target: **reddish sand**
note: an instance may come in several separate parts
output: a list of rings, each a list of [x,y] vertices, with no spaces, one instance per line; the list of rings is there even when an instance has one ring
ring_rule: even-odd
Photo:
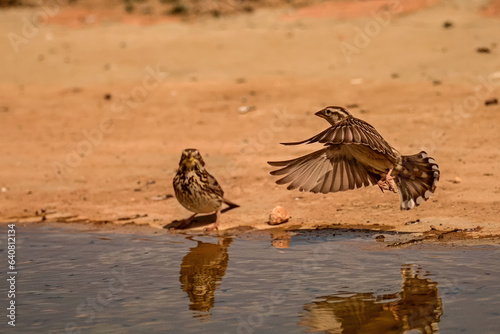
[[[351,3],[333,2],[292,12],[288,9],[263,9],[253,14],[136,26],[127,19],[112,21],[95,20],[90,26],[74,24],[64,17],[85,17],[88,12],[63,11],[50,21],[55,24],[42,25],[27,36],[22,18],[32,17],[37,8],[0,11],[0,27],[2,36],[20,36],[13,45],[7,37],[0,40],[0,119],[3,125],[0,185],[0,221],[34,222],[49,221],[105,223],[112,225],[147,225],[159,229],[190,214],[175,201],[171,184],[182,148],[197,147],[203,154],[209,171],[219,180],[228,198],[242,206],[221,216],[221,231],[237,228],[266,229],[270,210],[277,205],[285,206],[292,218],[281,227],[289,229],[333,226],[423,232],[435,229],[444,231],[461,230],[476,238],[500,235],[500,131],[500,105],[484,101],[500,97],[499,18],[484,18],[484,7],[460,6],[461,2],[418,1],[419,7],[409,9],[407,1],[402,2],[407,15],[392,16],[385,26],[366,13],[382,8],[384,0]],[[306,139],[329,126],[312,113],[329,104],[349,106],[352,113],[374,125],[385,138],[405,155],[425,149],[441,165],[441,181],[433,199],[410,211],[400,211],[398,194],[382,193],[376,187],[325,195],[289,191],[275,184],[266,160],[290,159],[320,148],[320,144],[286,148],[278,142]],[[211,218],[204,218],[184,232],[200,232]],[[343,20],[332,19],[326,7],[339,12]],[[442,27],[449,20],[452,27]]]

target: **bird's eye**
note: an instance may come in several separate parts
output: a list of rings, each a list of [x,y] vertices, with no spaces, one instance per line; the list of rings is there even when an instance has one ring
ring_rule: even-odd
[[[331,115],[331,110],[329,109],[328,108],[325,112],[326,115],[329,116]]]

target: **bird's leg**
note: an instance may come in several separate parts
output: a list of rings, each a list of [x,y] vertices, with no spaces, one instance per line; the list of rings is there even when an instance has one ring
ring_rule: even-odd
[[[388,186],[388,190],[392,191],[393,192],[397,192],[395,185],[395,181],[394,183],[395,178],[392,176],[391,175],[392,170],[393,172],[393,168],[391,168],[387,174],[386,173],[385,179]]]
[[[383,193],[384,191],[385,190],[390,190],[390,186],[389,185],[386,181],[380,180],[377,183],[377,184]]]
[[[393,171],[393,168],[391,168],[386,175],[385,178],[386,181],[389,182],[393,180],[395,179],[393,178],[395,177],[391,176],[391,172]]]
[[[180,223],[176,228],[177,229],[185,229],[191,222],[197,214],[198,213],[194,213],[193,215],[188,218],[181,221],[181,225]]]
[[[394,177],[390,175],[393,170],[393,168],[391,168],[385,176],[380,180],[377,183],[383,193],[385,189],[386,190],[387,190],[395,192],[395,187],[393,186],[394,182]]]
[[[206,232],[218,231],[219,221],[220,213],[218,210],[216,213],[216,222],[211,226],[206,228],[205,231]]]

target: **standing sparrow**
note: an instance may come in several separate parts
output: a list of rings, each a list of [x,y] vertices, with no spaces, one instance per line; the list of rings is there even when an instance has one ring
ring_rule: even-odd
[[[336,106],[329,106],[314,114],[320,117],[326,119],[332,126],[315,136],[303,141],[282,144],[287,145],[309,144],[317,142],[325,144],[325,148],[295,159],[286,161],[268,162],[271,166],[282,167],[272,172],[271,175],[286,175],[275,182],[279,184],[288,184],[289,191],[297,188],[301,191],[319,192],[323,193],[343,191],[377,184],[383,190],[397,192],[394,181],[399,191],[401,210],[408,210],[426,201],[435,190],[440,174],[439,168],[433,158],[428,157],[427,153],[423,151],[414,155],[404,156],[384,140],[374,127],[362,120],[354,117],[344,108]]]
[[[217,216],[216,222],[211,229],[217,229],[219,224],[219,212],[223,202],[230,207],[224,211],[240,206],[224,198],[224,193],[217,181],[205,168],[205,163],[197,149],[185,149],[182,153],[177,172],[173,180],[174,191],[177,199],[186,209],[195,213],[180,224],[178,228],[186,228],[198,213],[211,213],[216,212]]]

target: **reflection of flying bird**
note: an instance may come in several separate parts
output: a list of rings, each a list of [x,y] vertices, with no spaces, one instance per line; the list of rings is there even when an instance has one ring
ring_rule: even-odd
[[[191,302],[189,308],[191,310],[208,312],[214,306],[214,294],[216,289],[219,285],[228,265],[229,256],[227,250],[232,241],[232,238],[219,238],[219,244],[206,243],[199,241],[197,246],[190,249],[190,251],[183,259],[181,265],[179,282],[180,281],[182,290],[188,294]]]
[[[426,201],[435,190],[440,174],[438,164],[423,151],[414,155],[404,156],[386,142],[373,126],[360,119],[353,117],[344,107],[330,106],[314,114],[327,120],[332,125],[328,129],[304,141],[283,144],[288,145],[308,144],[317,142],[325,144],[325,148],[295,159],[284,161],[267,162],[272,166],[280,167],[270,174],[283,176],[275,183],[288,185],[289,190],[297,188],[302,191],[309,191],[315,193],[325,193],[349,190],[377,184],[383,190],[399,191],[400,197],[400,209],[408,210]]]
[[[376,296],[372,293],[344,293],[316,298],[320,300],[304,305],[304,311],[300,324],[307,327],[311,330],[339,334],[373,334],[402,333],[413,329],[418,330],[422,333],[438,333],[438,323],[443,312],[441,299],[438,294],[437,283],[429,279],[420,278],[420,269],[415,272],[411,266],[403,266],[401,272],[403,280],[401,291],[391,295]]]

